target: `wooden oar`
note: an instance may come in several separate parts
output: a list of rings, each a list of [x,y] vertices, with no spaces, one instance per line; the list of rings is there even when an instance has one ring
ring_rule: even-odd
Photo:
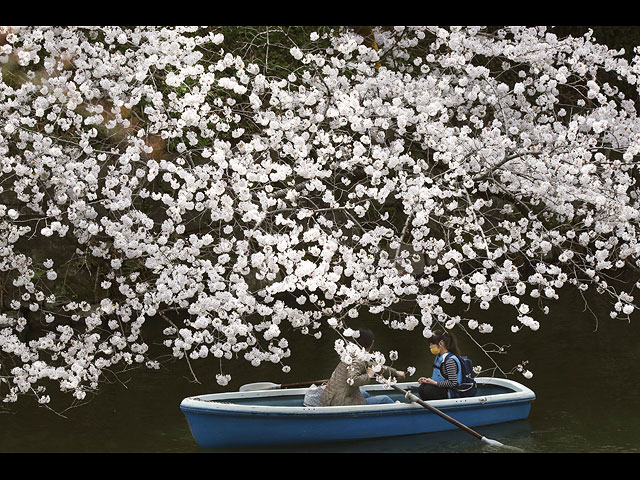
[[[309,386],[312,384],[320,384],[328,382],[327,378],[322,380],[318,380],[303,382],[284,384],[278,384],[270,382],[258,382],[242,385],[239,389],[240,392],[250,391],[280,389],[293,388],[298,387]]]
[[[486,444],[495,447],[500,447],[522,452],[522,450],[515,447],[507,446],[495,440],[486,437],[482,435],[436,408],[422,400],[412,393],[406,391],[394,384],[389,385],[396,390],[404,394],[406,398],[413,402],[415,402],[453,424],[468,433],[472,435]]]

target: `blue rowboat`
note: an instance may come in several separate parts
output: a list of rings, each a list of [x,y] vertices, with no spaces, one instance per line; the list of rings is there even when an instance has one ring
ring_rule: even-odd
[[[285,389],[208,394],[185,398],[179,405],[187,420],[194,439],[201,448],[224,448],[334,442],[418,434],[456,429],[455,425],[384,385],[368,385],[363,388],[371,395],[389,395],[397,403],[376,405],[305,407],[303,401],[307,388]],[[478,395],[474,397],[430,401],[429,404],[467,426],[479,426],[527,419],[535,395],[532,390],[514,381],[489,377],[477,377]],[[407,382],[396,385],[405,390],[418,383]]]

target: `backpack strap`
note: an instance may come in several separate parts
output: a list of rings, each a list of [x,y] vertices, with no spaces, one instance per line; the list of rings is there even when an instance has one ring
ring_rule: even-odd
[[[456,363],[456,368],[458,368],[458,362],[459,364],[462,371],[461,374],[461,381],[458,387],[454,389],[459,392],[466,392],[475,388],[476,384],[475,380],[471,377],[472,371],[465,376],[464,365],[464,360],[455,354],[450,354],[459,360]]]

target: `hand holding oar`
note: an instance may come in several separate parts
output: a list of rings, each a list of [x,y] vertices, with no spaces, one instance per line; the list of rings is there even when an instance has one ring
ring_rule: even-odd
[[[412,393],[406,391],[394,384],[389,385],[396,390],[404,394],[406,398],[413,402],[417,403],[458,427],[482,441],[484,443],[490,446],[504,448],[522,452],[522,450],[515,447],[507,446],[495,440],[487,438],[436,408],[422,400]]]

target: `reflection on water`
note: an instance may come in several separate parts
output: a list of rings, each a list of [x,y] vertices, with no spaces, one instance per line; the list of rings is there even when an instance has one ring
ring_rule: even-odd
[[[517,421],[504,424],[473,428],[487,438],[498,440],[505,445],[504,449],[488,446],[469,434],[460,430],[454,430],[437,433],[431,433],[398,437],[374,439],[330,444],[321,444],[256,448],[246,448],[229,450],[207,449],[202,451],[222,453],[227,451],[240,452],[273,453],[417,453],[468,453],[491,452],[509,453],[509,446],[527,451],[528,443],[530,436],[530,425],[528,421]]]
[[[487,341],[511,345],[510,354],[498,359],[506,370],[525,359],[535,375],[530,381],[519,375],[511,377],[533,389],[537,397],[528,420],[477,428],[485,436],[529,452],[639,452],[640,446],[640,381],[640,322],[627,323],[608,319],[608,308],[591,305],[599,318],[598,330],[594,331],[595,322],[590,313],[584,313],[580,296],[566,296],[547,317],[540,319],[541,329],[536,332],[524,330],[514,335],[508,330],[515,321],[510,311],[477,312],[493,323],[495,332]],[[125,375],[133,379],[126,388],[118,384],[110,385],[88,405],[68,412],[66,420],[32,405],[19,405],[16,414],[0,414],[0,452],[202,452],[193,440],[179,404],[185,396],[224,391],[215,382],[218,365],[199,365],[197,372],[201,384],[187,382],[188,368],[182,364],[174,364],[172,371],[138,371]],[[244,383],[267,381],[283,383],[328,377],[337,361],[331,337],[327,334],[323,342],[304,338],[295,345],[290,374],[284,374],[278,365],[253,368],[242,360],[224,369],[234,377],[227,390],[235,390]],[[421,435],[336,444],[274,449],[269,451],[304,452],[485,452],[488,448],[463,430]],[[402,368],[411,365],[417,368],[415,377],[430,373],[433,358],[420,332],[402,332],[383,329],[371,324],[376,333],[376,348],[386,354],[391,350],[399,351],[399,360],[393,365]],[[476,364],[490,365],[472,343],[461,337],[463,352],[473,358]]]

